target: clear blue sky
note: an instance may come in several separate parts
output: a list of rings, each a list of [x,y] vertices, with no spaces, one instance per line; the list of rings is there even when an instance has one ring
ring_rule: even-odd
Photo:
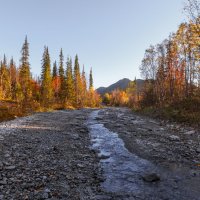
[[[180,23],[185,19],[182,10],[184,0],[0,0],[1,5],[0,18],[0,24],[1,28],[0,37],[0,58],[2,58],[4,53],[10,58],[13,55],[18,64],[20,56],[20,50],[26,34],[27,34],[30,45],[30,57],[31,69],[34,74],[40,74],[41,61],[44,45],[48,45],[52,62],[58,58],[60,48],[62,47],[64,52],[65,58],[69,55],[74,57],[77,52],[79,56],[81,66],[84,64],[87,71],[92,67],[94,76],[95,87],[106,86],[124,77],[132,79],[136,76],[139,78],[140,74],[138,69],[144,54],[145,49],[151,44],[156,44],[160,42],[168,36],[170,32],[176,31]]]

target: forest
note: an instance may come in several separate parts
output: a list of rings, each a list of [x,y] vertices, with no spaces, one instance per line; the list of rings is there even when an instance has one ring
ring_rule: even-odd
[[[181,24],[178,12],[182,9],[181,0],[145,1],[118,1],[114,0],[106,1],[78,0],[74,1],[38,0],[2,1],[1,6],[0,18],[2,22],[0,64],[0,200],[131,200],[200,200],[200,0],[185,0],[184,11],[186,18]],[[41,60],[38,64],[33,64],[31,59],[37,56],[36,47],[42,44],[47,44],[34,62]],[[13,52],[18,52],[18,44],[25,36],[19,56],[12,58]],[[100,87],[96,89],[95,86],[112,82],[117,79],[118,81],[107,87]],[[70,48],[72,57],[60,47]],[[82,59],[91,64],[84,67]],[[134,77],[137,72],[141,73],[141,77]],[[149,39],[157,42],[150,45]],[[99,78],[93,79],[94,72]],[[168,34],[169,29],[175,31]],[[124,77],[132,74],[132,78]],[[138,58],[137,64],[133,65]]]
[[[53,64],[53,69],[51,66],[51,61],[48,47],[44,46],[44,52],[42,56],[42,60],[41,73],[40,77],[33,77],[31,71],[29,60],[29,44],[26,36],[21,52],[20,66],[16,66],[15,62],[12,57],[8,62],[5,54],[0,64],[0,118],[5,119],[12,118],[17,115],[18,116],[24,115],[34,111],[42,111],[52,109],[74,108],[93,107],[98,107],[101,101],[100,96],[94,91],[93,82],[92,67],[89,74],[89,80],[87,80],[84,65],[81,72],[78,55],[75,56],[74,67],[71,56],[67,58],[66,65],[64,60],[63,49],[60,50],[58,65],[56,61]]]
[[[172,119],[177,119],[183,122],[188,121],[194,123],[199,123],[200,119],[200,43],[200,3],[197,1],[188,1],[188,3],[184,9],[189,17],[189,21],[180,24],[177,31],[175,33],[171,33],[168,38],[164,39],[161,43],[155,45],[151,45],[145,51],[144,57],[141,63],[140,68],[141,75],[145,81],[142,88],[137,85],[137,81],[132,81],[126,91],[116,90],[109,94],[105,94],[103,101],[108,104],[115,105],[128,106],[144,112],[154,113],[159,116],[163,116]]]

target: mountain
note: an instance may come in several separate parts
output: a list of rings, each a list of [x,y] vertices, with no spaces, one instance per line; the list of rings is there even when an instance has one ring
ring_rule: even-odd
[[[122,79],[115,83],[107,87],[100,87],[96,90],[100,95],[104,95],[105,93],[109,93],[116,89],[121,89],[123,90],[127,88],[129,83],[132,81],[126,78],[123,79]]]
[[[125,78],[123,79],[122,79],[115,83],[107,87],[100,87],[97,89],[96,90],[100,95],[104,95],[106,93],[111,93],[113,90],[118,89],[125,90],[128,86],[131,81],[130,79]],[[140,79],[138,79],[136,80],[137,84],[137,87],[139,91],[141,91],[144,83],[144,80]]]

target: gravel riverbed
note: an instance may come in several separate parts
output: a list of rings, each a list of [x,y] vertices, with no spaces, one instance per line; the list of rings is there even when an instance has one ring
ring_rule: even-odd
[[[85,109],[72,111],[68,110],[40,113],[10,121],[0,123],[0,200],[28,200],[47,199],[56,200],[60,199],[79,200],[91,200],[95,199],[100,200],[114,199],[119,200],[157,200],[161,199],[176,200],[196,200],[200,199],[200,135],[198,131],[191,128],[139,116],[128,109],[124,108],[106,108],[101,110]]]

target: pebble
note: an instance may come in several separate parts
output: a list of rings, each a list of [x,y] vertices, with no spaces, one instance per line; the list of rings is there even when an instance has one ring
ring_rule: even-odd
[[[195,134],[195,131],[193,130],[189,131],[183,133],[186,135],[190,135]]]
[[[0,180],[0,185],[7,185],[7,181],[6,180],[2,180],[1,182]]]
[[[200,148],[197,148],[196,152],[199,153],[200,153]]]
[[[180,139],[180,137],[175,135],[171,135],[169,138],[171,139],[169,140],[175,141],[179,141]]]
[[[17,167],[15,166],[6,166],[5,169],[8,170],[13,170]]]

